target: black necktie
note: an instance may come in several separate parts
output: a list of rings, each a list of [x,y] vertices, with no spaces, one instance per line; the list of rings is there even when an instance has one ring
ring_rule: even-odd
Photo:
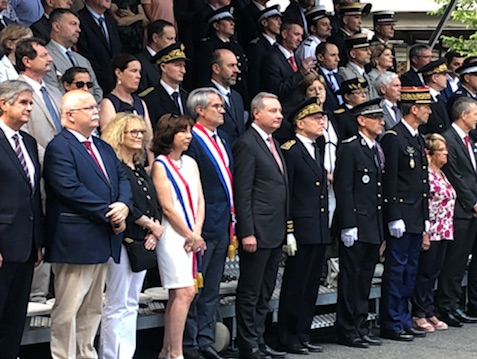
[[[105,39],[109,46],[109,43],[110,45],[108,34],[106,30],[106,25],[104,17],[102,17],[102,16],[98,18],[98,22],[101,32]]]
[[[312,142],[313,148],[314,146],[315,154],[315,161],[318,167],[321,169],[322,166],[321,165],[322,160],[321,159],[320,149],[317,143],[316,142]]]
[[[173,92],[171,96],[173,100],[175,105],[176,105],[178,111],[182,114],[181,108],[179,104],[179,93],[177,92]]]

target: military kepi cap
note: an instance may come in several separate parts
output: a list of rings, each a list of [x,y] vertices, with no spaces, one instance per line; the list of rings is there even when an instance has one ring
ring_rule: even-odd
[[[390,23],[394,23],[396,22],[394,18],[395,16],[395,12],[390,10],[386,10],[388,11],[379,11],[373,12],[373,20],[374,24]]]
[[[354,49],[365,48],[370,46],[370,44],[366,34],[360,33],[361,34],[357,34],[347,37],[345,40],[345,46],[347,50]]]
[[[457,69],[456,71],[459,75],[470,74],[477,74],[477,62],[468,62]]]
[[[326,11],[326,8],[322,5],[318,5],[313,7],[305,12],[305,17],[307,21],[307,23],[312,23],[316,22],[316,21],[329,16]]]
[[[345,15],[353,16],[357,15],[366,16],[370,13],[372,6],[373,5],[369,3],[351,2],[353,3],[341,4],[340,6],[339,15],[342,16],[347,16]]]
[[[170,45],[158,52],[156,54],[151,60],[152,63],[159,65],[163,63],[167,63],[178,60],[190,60],[186,56],[185,51],[184,53],[185,47],[182,43],[177,43]]]
[[[420,86],[418,87],[414,86],[406,87],[406,86],[401,88],[401,92],[400,101],[401,103],[418,104],[429,104],[433,102],[429,87],[425,86]]]
[[[277,16],[281,17],[282,15],[280,11],[280,7],[279,5],[276,5],[266,8],[259,12],[257,19],[257,21],[259,24],[262,20],[267,19],[271,17]]]
[[[419,72],[421,72],[423,76],[428,76],[436,74],[446,73],[449,71],[448,70],[445,58],[441,58],[441,59],[433,61],[422,67]]]
[[[290,122],[294,123],[307,117],[308,116],[313,115],[319,113],[324,113],[323,107],[320,101],[317,97],[313,97],[303,102],[298,106],[294,110],[291,115],[288,119]]]
[[[361,115],[362,116],[372,116],[383,115],[383,110],[381,106],[380,105],[381,100],[380,98],[376,98],[353,107],[351,111],[357,116]]]
[[[235,20],[234,15],[233,17],[234,9],[234,8],[230,6],[227,6],[220,8],[211,12],[211,13],[207,15],[206,19],[208,24],[212,24],[214,22],[219,21],[225,19],[230,19]]]
[[[350,94],[354,91],[364,89],[368,87],[368,83],[365,79],[361,77],[356,77],[358,78],[354,78],[347,80],[343,81],[340,86],[340,88],[337,92],[338,95]]]

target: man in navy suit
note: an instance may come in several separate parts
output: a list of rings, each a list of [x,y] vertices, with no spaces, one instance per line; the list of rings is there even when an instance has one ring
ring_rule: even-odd
[[[443,99],[447,102],[448,99],[457,91],[460,86],[460,81],[459,76],[456,70],[463,65],[464,61],[464,56],[454,51],[449,51],[444,55],[445,59],[446,57],[448,70],[447,77],[448,80],[446,88],[440,93],[443,95]]]
[[[19,81],[7,81],[0,84],[0,154],[0,176],[2,185],[0,187],[0,349],[0,358],[5,359],[17,358],[19,350],[26,317],[29,294],[32,280],[34,263],[41,260],[41,247],[44,241],[44,225],[40,194],[40,182],[41,173],[36,142],[33,137],[24,132],[19,130],[30,118],[32,106],[32,97],[33,89],[26,83]]]
[[[62,100],[62,118],[63,130],[51,141],[46,150],[44,164],[44,174],[47,196],[46,212],[48,227],[45,259],[52,263],[56,300],[51,316],[51,354],[54,359],[81,358],[98,358],[93,342],[100,322],[102,309],[102,294],[104,287],[106,272],[106,263],[110,257],[119,262],[121,243],[132,195],[128,179],[113,149],[103,141],[90,135],[98,127],[99,116],[97,103],[91,94],[80,90],[74,90],[65,94]]]
[[[199,167],[204,194],[206,210],[206,216],[202,231],[202,235],[208,247],[202,259],[202,271],[204,278],[204,286],[196,296],[189,310],[184,337],[185,354],[189,358],[196,358],[198,349],[201,355],[207,359],[220,359],[219,355],[212,346],[215,341],[215,316],[219,300],[219,291],[228,247],[232,233],[230,231],[233,211],[232,186],[232,170],[233,164],[231,150],[227,141],[227,133],[217,128],[224,124],[225,110],[224,99],[220,92],[213,87],[199,88],[191,92],[188,98],[187,105],[196,120],[196,124],[193,129],[193,136],[187,154],[196,160]]]
[[[428,45],[424,44],[416,44],[411,47],[409,53],[409,57],[411,65],[409,70],[401,75],[401,80],[402,86],[424,86],[424,80],[422,76],[419,72],[420,69],[432,61],[432,49]]]

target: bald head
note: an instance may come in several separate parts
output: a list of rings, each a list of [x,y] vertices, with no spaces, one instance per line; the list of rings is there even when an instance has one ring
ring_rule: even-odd
[[[65,94],[62,99],[62,105],[61,122],[64,127],[78,132],[87,138],[88,138],[95,128],[97,128],[99,124],[99,115],[98,106],[93,96],[88,92],[80,90],[72,90]]]

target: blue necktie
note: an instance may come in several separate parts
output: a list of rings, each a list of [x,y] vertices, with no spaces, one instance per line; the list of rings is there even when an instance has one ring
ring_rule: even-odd
[[[79,65],[76,59],[75,59],[73,54],[72,51],[68,50],[67,49],[66,54],[73,66],[77,67]]]
[[[54,122],[57,133],[61,132],[62,127],[58,113],[54,105],[46,88],[46,87],[42,86],[40,90],[42,94],[43,99],[53,121]]]

